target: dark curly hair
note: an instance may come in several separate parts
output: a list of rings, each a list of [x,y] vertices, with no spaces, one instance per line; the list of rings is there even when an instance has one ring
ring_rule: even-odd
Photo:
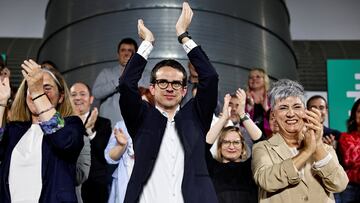
[[[347,129],[348,133],[355,132],[353,131],[357,131],[359,126],[358,125],[356,122],[356,113],[358,108],[360,104],[360,99],[358,99],[353,105],[351,111],[350,117],[347,121]]]

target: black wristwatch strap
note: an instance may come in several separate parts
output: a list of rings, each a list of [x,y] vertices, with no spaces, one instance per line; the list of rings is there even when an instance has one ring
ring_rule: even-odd
[[[182,39],[186,37],[189,37],[187,38],[192,39],[188,32],[187,31],[178,36],[178,40],[181,45],[182,43]]]
[[[246,112],[242,118],[240,118],[240,123],[244,123],[243,122],[250,119],[250,115],[247,113]]]

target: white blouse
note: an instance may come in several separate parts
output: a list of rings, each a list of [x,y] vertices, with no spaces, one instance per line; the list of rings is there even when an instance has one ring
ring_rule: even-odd
[[[11,200],[12,203],[35,203],[39,202],[39,200],[42,188],[42,175],[41,171],[42,165],[42,148],[43,132],[38,124],[32,124],[28,130],[22,137],[14,148],[11,156],[11,160],[9,174],[9,185]]]

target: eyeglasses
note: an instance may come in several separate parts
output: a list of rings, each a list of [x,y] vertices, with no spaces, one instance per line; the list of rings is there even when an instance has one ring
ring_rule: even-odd
[[[184,86],[183,85],[181,81],[176,81],[178,80],[172,81],[170,83],[170,81],[163,79],[159,79],[161,80],[155,80],[155,84],[157,84],[159,88],[164,90],[164,89],[168,88],[169,84],[171,84],[171,87],[175,90],[177,90]]]
[[[232,141],[228,140],[222,140],[222,146],[227,147],[229,147],[232,143],[234,147],[240,147],[241,145],[241,140],[236,140]]]

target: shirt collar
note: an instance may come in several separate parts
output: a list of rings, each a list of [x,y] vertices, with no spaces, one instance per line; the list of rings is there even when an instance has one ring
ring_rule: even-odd
[[[155,105],[156,109],[160,111],[160,113],[166,117],[167,119],[168,117],[168,115],[166,111],[162,110],[159,106]],[[180,104],[178,104],[178,105],[175,112],[174,116],[175,118],[175,116],[178,112],[180,109]]]
[[[81,121],[84,117],[83,124],[85,124],[85,122],[87,119],[90,113],[90,111],[86,112],[85,114],[81,115],[80,114]]]

